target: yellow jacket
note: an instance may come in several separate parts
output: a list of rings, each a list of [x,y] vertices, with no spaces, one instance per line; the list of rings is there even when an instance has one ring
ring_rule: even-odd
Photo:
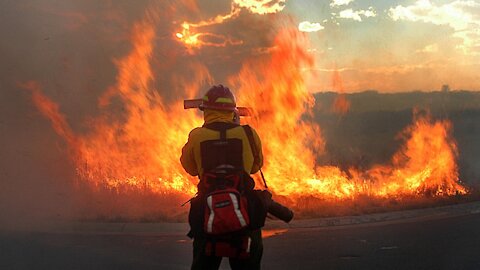
[[[189,135],[188,140],[184,147],[182,149],[182,154],[180,160],[183,167],[191,176],[202,176],[203,172],[200,148],[200,143],[204,141],[219,139],[220,135],[218,131],[213,130],[203,127],[199,127],[192,130]],[[254,156],[247,136],[241,125],[227,130],[226,135],[227,139],[232,138],[237,138],[242,140],[243,157],[244,171],[250,174],[256,173],[263,166],[263,157],[260,138],[253,128],[252,131],[259,159],[254,165]],[[205,124],[209,124],[215,122],[220,122],[233,123],[233,112],[213,110],[205,109],[204,116]]]

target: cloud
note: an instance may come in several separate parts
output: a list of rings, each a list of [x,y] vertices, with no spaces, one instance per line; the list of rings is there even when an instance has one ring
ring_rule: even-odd
[[[404,21],[422,22],[431,23],[437,25],[447,25],[455,30],[454,37],[458,37],[463,40],[463,44],[457,47],[466,54],[473,54],[475,47],[480,45],[480,39],[475,35],[480,27],[480,15],[479,17],[480,4],[478,1],[466,0],[457,0],[443,5],[433,3],[429,0],[419,0],[412,5],[408,6],[399,5],[389,10],[389,16],[395,21],[403,20]]]
[[[362,20],[358,12],[355,12],[351,9],[348,9],[341,11],[339,15],[340,18],[345,18],[352,19],[357,21],[361,21]]]
[[[424,47],[423,49],[415,51],[418,53],[435,53],[439,51],[439,47],[438,44],[434,43],[436,44],[430,44]]]
[[[338,16],[340,18],[348,19],[352,19],[356,21],[362,21],[362,17],[360,16],[367,17],[375,17],[376,15],[376,13],[372,6],[367,10],[358,10],[354,11],[353,9],[348,9],[341,11],[340,12]]]
[[[308,21],[304,21],[300,23],[298,28],[299,28],[300,31],[305,32],[316,32],[321,30],[325,28],[319,23],[313,23]]]
[[[233,4],[242,8],[247,8],[250,12],[258,14],[263,14],[276,13],[281,11],[285,8],[285,4],[286,0],[233,0]]]
[[[347,5],[354,1],[355,0],[333,0],[330,4],[331,7],[346,5]]]

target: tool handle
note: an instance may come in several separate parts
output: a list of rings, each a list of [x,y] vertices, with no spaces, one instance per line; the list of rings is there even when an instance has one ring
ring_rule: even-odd
[[[201,99],[192,99],[188,100],[184,100],[184,109],[187,109],[198,108],[203,104],[203,100]],[[237,107],[238,112],[239,116],[252,116],[253,114],[253,109],[248,107]]]

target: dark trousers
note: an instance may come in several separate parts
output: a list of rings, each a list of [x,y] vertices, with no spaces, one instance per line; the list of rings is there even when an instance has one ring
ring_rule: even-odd
[[[261,234],[261,230],[259,229],[251,232],[251,238],[250,255],[248,259],[229,258],[229,263],[232,270],[257,270],[261,269],[261,259],[263,252],[263,246]],[[206,239],[203,237],[195,237],[193,243],[193,260],[191,270],[218,270],[222,260],[222,257],[210,256],[205,256],[205,251]]]

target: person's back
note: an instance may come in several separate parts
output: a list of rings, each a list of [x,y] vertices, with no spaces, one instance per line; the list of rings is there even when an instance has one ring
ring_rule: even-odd
[[[248,126],[242,126],[234,122],[234,112],[236,107],[235,98],[228,88],[221,85],[210,88],[204,98],[202,109],[204,113],[204,125],[191,131],[188,141],[182,150],[181,162],[186,171],[191,175],[199,177],[198,194],[192,201],[189,217],[191,228],[189,235],[194,238],[193,262],[192,269],[218,269],[223,255],[230,258],[231,269],[260,269],[260,262],[263,250],[260,227],[255,220],[250,217],[253,207],[252,196],[254,185],[254,181],[249,175],[258,171],[263,163],[263,158],[260,139],[254,129]],[[233,220],[226,223],[227,218]]]

